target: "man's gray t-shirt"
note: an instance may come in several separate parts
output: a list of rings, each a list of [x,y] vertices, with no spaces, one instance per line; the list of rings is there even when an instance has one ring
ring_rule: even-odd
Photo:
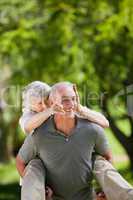
[[[33,135],[28,135],[24,143],[19,152],[19,156],[26,163],[37,156],[39,156],[43,162],[46,169],[46,176],[47,184],[53,189],[54,195],[53,200],[92,200],[92,155],[94,151],[95,151],[101,155],[105,155],[109,149],[108,144],[103,129],[99,126],[84,119],[76,118],[77,120],[76,126],[68,137],[61,132],[55,129],[54,117],[50,117],[48,120],[35,130]]]

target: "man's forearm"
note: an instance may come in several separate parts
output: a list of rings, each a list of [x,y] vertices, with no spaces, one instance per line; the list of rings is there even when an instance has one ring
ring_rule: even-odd
[[[22,178],[24,176],[26,165],[22,159],[21,160],[19,156],[17,156],[16,159],[16,165],[18,172]]]

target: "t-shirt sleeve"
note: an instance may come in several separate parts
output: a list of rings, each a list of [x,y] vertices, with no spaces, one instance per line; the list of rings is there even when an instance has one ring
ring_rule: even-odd
[[[18,155],[25,163],[26,164],[31,160],[37,156],[37,151],[36,144],[34,142],[33,137],[32,135],[28,135],[25,140],[23,144],[18,153]]]
[[[96,153],[101,154],[99,155],[104,155],[110,150],[109,143],[106,137],[104,130],[101,126],[97,125],[95,125],[94,128],[96,132],[96,138],[95,149]]]

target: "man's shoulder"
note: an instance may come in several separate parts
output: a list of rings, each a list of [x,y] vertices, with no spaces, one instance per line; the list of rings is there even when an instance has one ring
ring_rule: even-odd
[[[80,118],[78,118],[79,123],[79,127],[81,128],[85,127],[83,128],[90,129],[96,132],[96,133],[100,131],[103,131],[103,128],[99,125],[86,119]]]
[[[33,135],[35,135],[42,132],[47,132],[49,129],[50,131],[50,129],[52,125],[52,116],[50,117],[45,121],[37,128],[35,129]]]
[[[80,126],[93,126],[91,127],[95,126],[95,123],[88,120],[89,119],[84,119],[84,118],[77,116],[79,117],[76,116],[78,123],[80,123]]]

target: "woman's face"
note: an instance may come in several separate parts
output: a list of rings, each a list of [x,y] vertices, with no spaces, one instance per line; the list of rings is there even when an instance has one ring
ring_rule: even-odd
[[[47,107],[44,101],[44,99],[35,97],[33,99],[32,97],[31,104],[31,110],[36,112],[40,112],[44,111]]]

